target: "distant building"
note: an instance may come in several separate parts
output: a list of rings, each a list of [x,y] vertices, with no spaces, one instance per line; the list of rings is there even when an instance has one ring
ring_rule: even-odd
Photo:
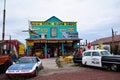
[[[99,39],[92,42],[91,44],[95,50],[99,45],[100,44],[102,44],[103,48],[108,50],[112,53],[116,54],[120,54],[119,51],[120,53],[120,35],[117,35],[109,37]]]
[[[52,17],[45,21],[30,21],[30,27],[29,31],[30,37],[29,39],[26,39],[27,55],[36,55],[43,58],[59,56],[63,56],[67,53],[69,53],[73,51],[74,51],[75,47],[77,44],[78,42],[79,44],[81,39],[78,38],[78,34],[76,24],[76,22],[64,22],[54,16],[52,16]]]

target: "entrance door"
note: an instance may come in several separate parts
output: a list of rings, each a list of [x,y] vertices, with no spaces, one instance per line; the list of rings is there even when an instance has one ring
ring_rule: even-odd
[[[41,58],[45,57],[44,56],[44,44],[42,43],[34,43],[33,50],[33,54]]]
[[[59,56],[59,44],[57,43],[49,43],[47,47],[48,49],[48,55],[50,55],[50,57],[55,57]]]

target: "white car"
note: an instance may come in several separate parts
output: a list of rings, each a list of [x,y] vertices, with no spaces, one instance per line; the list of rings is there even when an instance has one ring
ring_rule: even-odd
[[[119,71],[120,69],[120,55],[113,55],[109,52],[106,50],[88,50],[84,52],[83,52],[82,56],[75,56],[73,57],[73,61],[75,64],[79,64],[91,66],[100,67],[113,70],[114,71]]]
[[[111,54],[106,50],[87,50],[89,51],[85,51],[82,56],[82,64],[92,66],[102,67],[102,62],[101,64],[102,58],[102,56],[111,56]]]

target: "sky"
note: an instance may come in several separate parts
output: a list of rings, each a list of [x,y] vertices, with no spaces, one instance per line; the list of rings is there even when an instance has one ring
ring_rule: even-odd
[[[25,44],[26,43],[25,39],[29,38],[29,34],[26,32],[22,32],[23,30],[27,30],[29,25],[28,26],[28,22],[29,20],[34,21],[44,21],[48,19],[53,16],[55,16],[61,20],[64,21],[70,21],[77,22],[77,30],[79,34],[79,38],[83,39],[83,41],[87,40],[91,42],[98,39],[111,36],[112,34],[111,28],[112,30],[112,27],[114,31],[117,35],[120,34],[120,0],[6,0],[6,13],[5,32],[5,39],[9,39],[10,36],[10,34],[12,39],[16,39]],[[0,41],[2,38],[2,34],[3,18],[4,0],[0,0]]]

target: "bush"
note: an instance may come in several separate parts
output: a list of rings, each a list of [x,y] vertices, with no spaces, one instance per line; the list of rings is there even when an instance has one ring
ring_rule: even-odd
[[[58,67],[58,68],[62,68],[63,66],[62,65],[59,57],[56,58],[56,63]]]

